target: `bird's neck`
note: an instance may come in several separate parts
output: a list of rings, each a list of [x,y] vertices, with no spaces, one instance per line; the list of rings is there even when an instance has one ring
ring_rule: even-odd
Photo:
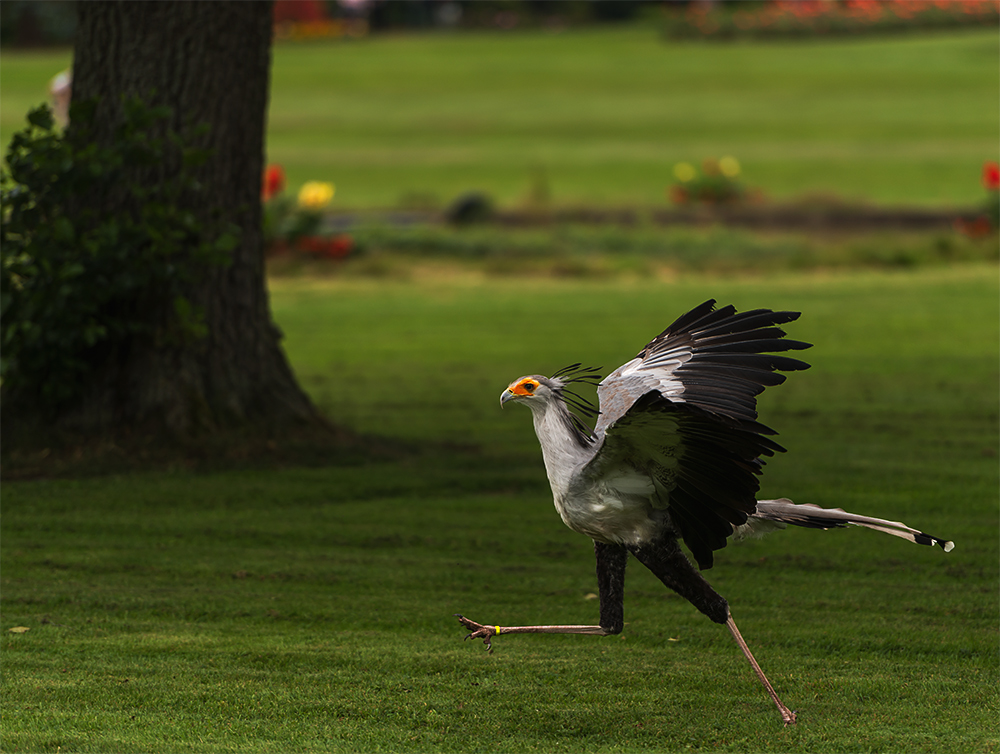
[[[547,474],[555,497],[559,500],[566,492],[574,471],[593,455],[593,450],[574,425],[569,411],[561,401],[554,401],[533,411],[534,427],[541,446]]]

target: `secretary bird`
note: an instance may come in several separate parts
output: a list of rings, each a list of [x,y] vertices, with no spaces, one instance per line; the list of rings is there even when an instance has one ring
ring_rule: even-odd
[[[597,370],[574,364],[549,377],[532,374],[513,381],[500,397],[501,406],[511,401],[530,407],[556,509],[566,526],[594,540],[600,607],[599,625],[505,626],[479,623],[457,614],[462,625],[489,647],[494,635],[522,633],[618,634],[623,630],[624,573],[629,553],[714,622],[725,624],[780,712],[785,725],[795,724],[797,715],[780,700],[738,630],[726,602],[698,572],[713,565],[713,552],[726,546],[729,536],[736,540],[792,525],[820,529],[857,525],[897,536],[918,544],[939,546],[948,553],[955,544],[899,523],[784,500],[756,500],[764,457],[786,450],[769,437],[776,433],[757,421],[756,398],[766,387],[784,383],[783,372],[808,369],[806,362],[773,353],[809,349],[810,344],[788,339],[778,326],[796,320],[800,313],[760,309],[738,313],[732,305],[717,309],[712,299],[681,316],[634,357],[598,383]],[[600,411],[569,388],[575,383],[597,385]],[[697,570],[680,549],[682,539],[697,563]],[[598,417],[593,431],[578,414]]]

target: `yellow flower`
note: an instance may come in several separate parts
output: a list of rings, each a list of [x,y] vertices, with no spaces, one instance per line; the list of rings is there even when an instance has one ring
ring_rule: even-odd
[[[675,164],[673,171],[676,178],[681,182],[687,182],[693,180],[696,176],[696,170],[690,163],[684,162]]]
[[[321,209],[330,203],[334,195],[335,189],[333,183],[314,181],[309,181],[303,185],[298,194],[298,204],[302,209],[317,210]]]
[[[740,174],[741,168],[739,163],[733,156],[725,156],[719,160],[719,167],[723,175],[729,178],[733,178]]]

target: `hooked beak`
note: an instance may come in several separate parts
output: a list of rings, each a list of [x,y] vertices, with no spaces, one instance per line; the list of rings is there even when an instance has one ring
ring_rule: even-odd
[[[516,397],[514,393],[513,394],[509,388],[504,390],[500,397],[500,403],[501,409],[507,401],[513,400]]]

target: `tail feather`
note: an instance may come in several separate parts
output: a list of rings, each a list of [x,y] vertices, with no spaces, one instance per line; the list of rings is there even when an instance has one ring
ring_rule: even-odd
[[[902,538],[915,543],[930,546],[936,545],[949,553],[954,547],[954,543],[914,529],[900,522],[858,515],[838,509],[826,509],[810,504],[794,504],[789,499],[757,500],[756,511],[745,526],[749,527],[746,532],[740,532],[741,527],[737,527],[736,536],[751,534],[768,527],[764,522],[774,522],[778,524],[790,524],[803,527],[824,529],[844,527],[848,525],[860,526]],[[756,518],[760,523],[753,522]]]

